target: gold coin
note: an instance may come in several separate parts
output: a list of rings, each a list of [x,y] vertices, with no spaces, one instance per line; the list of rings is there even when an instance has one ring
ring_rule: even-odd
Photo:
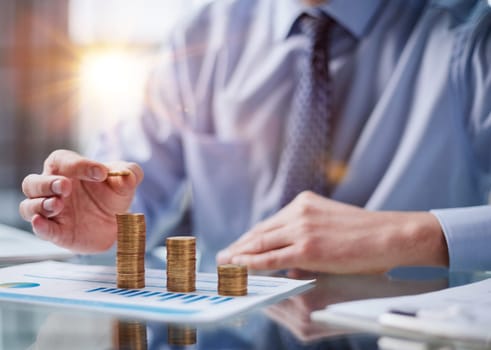
[[[217,271],[219,274],[228,273],[228,272],[233,273],[247,273],[247,267],[246,265],[232,264],[223,264],[218,266],[217,267]]]
[[[186,326],[182,326],[168,325],[168,341],[169,345],[183,346],[196,344],[197,338],[197,329],[193,327]]]
[[[144,281],[118,281],[117,284],[117,288],[126,289],[140,289],[145,288],[145,284]]]
[[[128,170],[109,170],[107,174],[108,177],[123,176],[128,176],[132,173]]]
[[[217,290],[219,295],[232,296],[240,296],[247,295],[247,266],[243,265],[229,264],[225,264],[217,266],[217,270],[218,280]]]
[[[167,290],[175,292],[191,292],[196,290],[195,285],[196,281],[196,238],[189,236],[174,236],[166,238],[167,252]]]
[[[171,292],[182,293],[188,293],[196,291],[196,289],[194,285],[185,286],[175,285],[168,285],[167,288],[167,290]],[[138,287],[133,287],[136,288]]]
[[[130,321],[119,321],[119,320],[114,323],[113,341],[114,349],[126,349],[143,350],[147,350],[147,339],[146,324],[142,322]]]
[[[145,265],[144,261],[145,253],[146,228],[144,215],[140,213],[116,213],[117,229],[117,251],[116,258],[117,286],[120,288],[143,288],[145,285]]]
[[[166,239],[166,243],[167,247],[171,246],[186,247],[195,246],[196,244],[196,239],[195,237],[187,236],[171,236],[173,237],[169,237]]]

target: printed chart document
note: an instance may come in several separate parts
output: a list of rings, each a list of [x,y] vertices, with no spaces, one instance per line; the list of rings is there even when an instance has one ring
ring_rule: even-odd
[[[180,293],[168,292],[165,287],[166,277],[165,270],[146,269],[146,287],[138,290],[118,289],[116,285],[116,276],[115,267],[103,266],[90,266],[48,261],[44,262],[20,265],[0,269],[0,300],[5,300],[97,310],[127,316],[179,323],[206,323],[223,319],[256,306],[272,302],[307,289],[311,287],[313,280],[306,281],[260,276],[248,276],[248,295],[237,297],[221,296],[217,294],[217,274],[198,273],[196,279],[196,291],[192,293]]]
[[[49,242],[40,239],[28,232],[6,225],[0,224],[0,264],[30,262],[44,260],[64,260],[72,257],[75,255],[68,250],[59,247]]]
[[[486,346],[491,346],[491,278],[482,281],[429,293],[411,296],[372,299],[334,304],[323,310],[312,312],[311,318],[316,321],[382,334],[412,336],[414,338],[450,340],[472,343],[477,345]]]

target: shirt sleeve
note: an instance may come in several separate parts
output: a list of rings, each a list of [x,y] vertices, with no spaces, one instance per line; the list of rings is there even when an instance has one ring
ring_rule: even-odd
[[[455,58],[456,86],[457,98],[462,98],[465,109],[463,113],[466,119],[466,126],[470,139],[469,163],[476,167],[476,178],[483,194],[483,202],[489,201],[491,185],[491,12],[489,8],[485,8],[474,20],[473,30],[463,34],[459,41],[461,46],[457,48]],[[466,270],[470,269],[491,270],[491,205],[473,207],[432,210],[431,212],[437,217],[443,229],[449,250],[450,268],[457,270]]]
[[[491,244],[491,206],[479,206],[473,207],[431,210],[431,213],[435,215],[439,221],[441,225],[447,242],[449,254],[450,269],[455,270],[487,270],[491,269],[491,254],[490,250]]]

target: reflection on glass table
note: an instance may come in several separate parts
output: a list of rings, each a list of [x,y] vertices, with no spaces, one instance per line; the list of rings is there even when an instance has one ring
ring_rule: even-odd
[[[315,288],[266,308],[253,310],[223,322],[195,325],[178,325],[140,319],[139,320],[114,316],[102,313],[5,302],[0,303],[1,316],[0,349],[130,349],[184,349],[383,349],[394,342],[385,340],[380,343],[376,335],[349,332],[312,323],[309,317],[311,311],[321,309],[332,303],[369,298],[415,294],[441,289],[453,284],[463,284],[489,277],[486,273],[448,273],[444,269],[399,269],[387,275],[314,276],[318,279]],[[313,276],[303,276],[309,279]]]

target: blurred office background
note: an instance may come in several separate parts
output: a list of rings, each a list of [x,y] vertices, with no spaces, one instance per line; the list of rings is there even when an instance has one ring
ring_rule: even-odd
[[[42,171],[42,162],[53,149],[68,148],[84,152],[98,129],[106,127],[122,118],[131,118],[139,113],[146,73],[161,44],[175,23],[188,13],[213,0],[190,0],[184,1],[158,0],[0,0],[0,222],[22,227],[29,228],[19,217],[17,207],[22,197],[20,189],[22,179],[29,173]]]
[[[120,118],[132,118],[139,112],[146,73],[161,44],[174,24],[186,14],[211,0],[191,0],[185,1],[155,0],[1,0],[0,5],[0,222],[26,228],[30,228],[18,215],[18,204],[23,197],[20,190],[22,180],[27,174],[41,171],[43,161],[53,149],[66,148],[84,152],[98,128],[109,126]]]

